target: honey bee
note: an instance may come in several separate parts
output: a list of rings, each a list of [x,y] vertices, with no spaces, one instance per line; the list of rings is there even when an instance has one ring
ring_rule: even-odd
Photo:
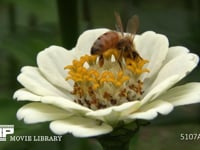
[[[139,25],[139,21],[138,16],[135,15],[130,18],[127,24],[127,32],[130,33],[125,35],[120,15],[117,13],[115,13],[116,23],[117,31],[109,31],[105,33],[98,37],[91,48],[91,54],[94,55],[99,55],[99,63],[100,67],[102,67],[104,63],[104,59],[103,54],[105,52],[109,49],[114,48],[120,51],[119,56],[117,59],[118,62],[121,68],[122,68],[121,62],[122,58],[129,58],[134,59],[141,58],[141,57],[136,50],[135,45],[133,41],[137,30],[138,30]]]

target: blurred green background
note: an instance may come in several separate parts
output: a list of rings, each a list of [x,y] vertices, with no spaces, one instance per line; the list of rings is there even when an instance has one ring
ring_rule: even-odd
[[[53,135],[49,130],[48,123],[32,125],[26,125],[16,119],[16,111],[25,103],[13,101],[12,96],[15,90],[21,87],[17,82],[16,78],[19,73],[22,66],[29,65],[36,65],[36,56],[38,52],[51,45],[61,45],[69,49],[73,47],[79,34],[88,29],[104,27],[114,29],[115,25],[114,11],[119,12],[125,25],[127,21],[132,15],[137,14],[140,18],[140,26],[139,33],[150,30],[167,35],[170,41],[170,45],[180,45],[185,46],[195,53],[200,54],[200,0],[164,0],[166,1],[157,0],[86,0],[0,0],[0,92],[0,124],[15,124],[15,135]],[[133,141],[130,146],[130,150],[148,150],[149,148],[155,150],[166,150],[185,149],[196,150],[200,148],[200,140],[196,141],[180,141],[180,133],[196,133],[200,134],[200,104],[195,105],[185,106],[177,108],[168,116],[160,116],[154,120],[150,125],[140,129],[138,141]],[[36,150],[40,149],[59,150],[101,150],[100,145],[92,139],[83,139],[75,138],[70,135],[63,136],[62,142],[0,142],[0,150],[9,150],[14,148],[16,150]],[[190,75],[181,82],[181,84],[190,81],[199,81],[200,70],[198,66]]]

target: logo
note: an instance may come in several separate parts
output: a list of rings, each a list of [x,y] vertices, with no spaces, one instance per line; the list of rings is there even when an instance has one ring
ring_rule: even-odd
[[[13,134],[14,132],[14,125],[0,125],[0,141],[6,141],[6,138],[8,134]]]
[[[53,136],[55,135],[49,136],[42,136],[44,135],[38,136],[34,136],[36,135],[32,136],[29,135],[27,136],[22,135],[16,136],[10,134],[14,134],[14,125],[0,125],[0,142],[3,141],[11,141],[16,142],[23,141],[28,142],[32,141],[37,142],[44,142],[48,141],[53,142],[61,141],[62,140],[62,136]]]

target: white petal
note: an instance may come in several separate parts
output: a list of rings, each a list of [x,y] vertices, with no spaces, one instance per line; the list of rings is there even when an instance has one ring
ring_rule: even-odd
[[[66,118],[72,115],[66,111],[63,110],[50,105],[47,105],[42,103],[34,102],[35,103],[30,103],[26,105],[25,105],[18,110],[17,114],[17,118],[20,120],[22,120],[23,119],[25,123],[30,124],[28,123],[33,123],[49,121],[57,119],[61,119]]]
[[[71,90],[73,89],[71,84],[65,80],[65,79],[67,75],[67,71],[63,69],[65,68],[64,67],[71,64],[73,59],[77,58],[76,57],[76,54],[75,56],[74,51],[69,51],[61,47],[56,46],[52,46],[48,48],[47,48],[43,51],[40,52],[37,57],[37,63],[39,67],[40,70],[47,79],[52,83],[57,86],[69,91],[73,91]],[[77,54],[78,56],[78,53]]]
[[[169,62],[171,60],[179,56],[184,55],[189,53],[189,51],[186,47],[180,46],[172,46],[174,47],[170,47],[168,51],[168,53],[165,60],[163,64],[165,64]]]
[[[24,88],[18,90],[14,93],[13,98],[21,101],[27,100],[30,101],[40,101],[41,97],[41,96],[36,95],[32,93]]]
[[[102,120],[110,124],[114,124],[118,122],[119,120],[123,120],[125,118],[131,113],[132,113],[137,110],[140,106],[140,102],[138,101],[132,101],[134,102],[129,102],[122,104],[118,106],[115,106],[104,109],[96,110],[97,111],[92,111],[86,114],[87,116],[101,120]]]
[[[166,57],[163,63],[164,64],[160,67],[162,68],[162,66],[163,66],[173,59],[181,55],[185,55],[189,53],[189,50],[187,48],[180,46],[173,46],[175,47],[170,47],[168,50],[167,56]],[[157,76],[152,76],[151,78],[147,78],[144,83],[143,88],[146,92],[148,90],[150,86],[148,85],[152,85],[152,84],[154,81],[156,77]]]
[[[164,92],[167,90],[180,80],[181,77],[182,79],[182,77],[178,75],[173,75],[175,76],[171,76],[160,83],[150,90],[144,97],[141,101],[142,106],[143,105],[150,101],[154,100]]]
[[[155,118],[156,116],[157,118],[158,113],[163,115],[167,115],[169,113],[173,110],[173,105],[167,102],[159,100],[155,100],[157,101],[154,101],[140,108],[139,111],[134,113],[127,118],[134,119],[140,119],[151,120]]]
[[[16,91],[14,95],[14,98],[17,98],[17,100],[24,101],[41,101],[41,102],[46,104],[50,104],[65,110],[68,111],[72,112],[73,111],[77,113],[83,113],[91,111],[91,110],[74,102],[70,99],[62,98],[64,97],[54,96],[39,96],[34,94],[30,92],[25,89],[21,89],[17,91]]]
[[[42,75],[39,71],[38,68],[34,67],[30,67],[26,66],[27,67],[23,67],[21,70],[22,73],[17,77],[18,81],[28,90],[38,95],[45,96],[45,95],[49,95],[60,96],[67,97],[66,94],[63,93],[54,86],[47,81]]]
[[[148,78],[152,77],[155,73],[157,73],[166,57],[168,50],[168,41],[167,37],[161,34],[155,34],[157,33],[150,31],[146,31],[148,32],[144,32],[142,35],[138,36],[135,37],[135,43],[136,49],[143,58],[149,61],[149,63],[144,67],[150,70],[150,73],[145,73],[143,78]]]
[[[199,59],[197,55],[191,53],[187,53],[187,54],[180,55],[177,57],[176,57],[170,61],[164,66],[163,67],[160,71],[157,77],[154,82],[149,89],[151,89],[161,82],[163,82],[163,81],[171,76],[178,75],[182,76],[181,77],[180,79],[182,79],[184,77],[196,67],[198,63]]]
[[[54,96],[39,96],[34,94],[30,92],[25,89],[21,89],[17,91],[16,91],[14,95],[14,98],[17,98],[17,100],[26,101],[26,100],[31,101],[41,101],[41,102],[46,104],[50,104],[65,110],[68,111],[78,113],[83,113],[91,111],[91,110],[74,102],[70,99],[62,98],[64,97]]]
[[[84,113],[92,111],[90,109],[76,103],[70,100],[66,99],[62,97],[50,96],[44,96],[46,97],[42,97],[41,100],[42,103],[50,104],[58,107],[63,109],[67,111],[73,111],[77,113]]]
[[[92,46],[94,42],[98,37],[106,32],[110,31],[107,29],[101,28],[103,29],[98,29],[88,30],[84,32],[80,35],[75,48],[77,49],[75,50],[77,50],[84,54],[90,54],[90,51]]]
[[[61,135],[69,133],[72,133],[74,136],[79,137],[90,137],[104,134],[108,133],[112,131],[112,127],[107,124],[96,121],[91,119],[80,117],[71,117],[65,120],[63,120],[53,121],[50,125],[50,129],[56,134]]]
[[[200,103],[200,83],[190,83],[180,86],[175,87],[171,89],[165,93],[160,97],[158,98],[160,98],[171,103],[175,106],[191,104],[196,103]]]

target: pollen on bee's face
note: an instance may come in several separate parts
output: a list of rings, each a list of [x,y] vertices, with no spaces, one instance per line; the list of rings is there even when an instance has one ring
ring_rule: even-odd
[[[74,80],[74,88],[72,92],[71,92],[75,97],[74,101],[84,106],[94,110],[98,109],[105,108],[115,105],[119,105],[123,103],[140,99],[140,98],[143,93],[143,83],[139,78],[142,73],[150,72],[149,70],[142,67],[149,61],[143,59],[140,57],[134,60],[129,58],[121,60],[121,65],[119,65],[118,58],[120,54],[118,50],[114,49],[110,49],[105,52],[103,56],[105,60],[103,66],[99,67],[99,60],[97,55],[86,55],[82,56],[79,60],[73,60],[72,64],[64,67],[69,70],[66,80]],[[112,60],[112,56],[114,57],[114,61]]]

